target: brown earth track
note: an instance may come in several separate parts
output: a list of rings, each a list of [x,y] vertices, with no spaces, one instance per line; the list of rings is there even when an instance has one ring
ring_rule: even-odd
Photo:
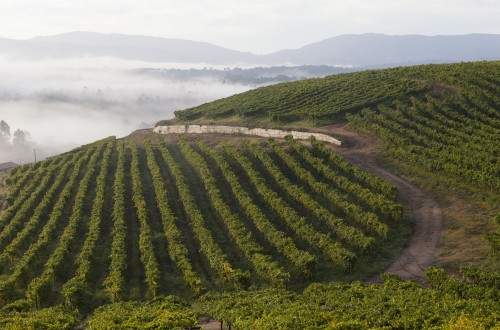
[[[392,183],[396,185],[403,204],[414,224],[413,232],[407,246],[397,258],[384,272],[393,273],[406,280],[415,280],[421,282],[425,281],[424,271],[434,260],[443,225],[443,219],[442,212],[438,204],[430,194],[402,178],[385,169],[377,160],[380,154],[380,143],[372,136],[349,130],[344,124],[330,126],[325,128],[340,138],[343,143],[343,147],[332,147],[333,150],[360,167],[382,177]],[[380,282],[380,276],[376,275],[369,279],[368,282]]]

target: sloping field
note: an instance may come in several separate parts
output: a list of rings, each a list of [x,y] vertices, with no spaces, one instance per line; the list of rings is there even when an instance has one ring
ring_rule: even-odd
[[[5,328],[75,328],[159,328],[190,327],[199,313],[231,323],[242,329],[300,328],[491,328],[498,324],[499,289],[497,232],[490,218],[499,211],[500,165],[500,61],[422,66],[355,73],[270,86],[176,113],[177,119],[167,124],[214,123],[316,131],[341,138],[342,150],[313,140],[301,142],[288,138],[274,141],[258,138],[157,135],[147,131],[121,140],[108,138],[33,165],[17,168],[6,180],[9,186],[7,206],[0,219],[0,324]],[[406,214],[428,219],[418,211],[420,190],[399,177],[399,173],[426,187],[445,205],[445,240],[450,230],[463,230],[454,251],[461,254],[481,244],[478,256],[493,272],[485,272],[472,267],[462,267],[459,280],[448,278],[442,270],[432,269],[424,272],[430,288],[384,275],[384,285],[330,282],[363,279],[386,268],[408,239],[411,229]],[[400,195],[394,185],[349,163],[345,158],[391,180],[405,191]],[[463,208],[461,223],[454,220],[453,208]],[[397,195],[416,200],[404,202],[411,209],[403,210]],[[455,257],[456,269],[469,255]],[[490,249],[482,236],[489,231]],[[178,297],[197,303],[190,307]],[[446,196],[457,196],[458,206]],[[346,124],[365,133],[345,129]]]
[[[208,290],[243,288],[259,284],[280,287],[306,284],[312,281],[342,278],[370,256],[376,255],[393,235],[390,230],[402,226],[402,207],[395,200],[397,193],[394,186],[347,163],[315,140],[310,148],[290,138],[283,145],[271,140],[262,145],[243,141],[237,145],[225,144],[213,147],[201,142],[193,145],[182,140],[177,144],[167,145],[160,140],[148,141],[139,146],[134,142],[126,143],[110,138],[15,172],[10,178],[13,188],[8,198],[11,204],[2,218],[0,235],[1,297],[4,302],[27,298],[39,306],[65,301],[77,305],[104,296],[110,301],[150,298],[162,294],[198,295]]]
[[[215,122],[247,122],[254,125],[318,128],[345,120],[358,129],[365,129],[383,140],[387,156],[403,165],[427,172],[423,175],[436,175],[455,187],[461,187],[482,194],[498,196],[500,185],[500,70],[500,61],[440,65],[428,65],[351,73],[276,85],[257,89],[193,108],[176,112],[176,121]]]

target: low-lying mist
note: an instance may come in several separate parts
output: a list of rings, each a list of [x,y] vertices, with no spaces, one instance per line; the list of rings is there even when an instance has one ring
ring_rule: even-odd
[[[14,161],[20,163],[32,162],[34,158],[33,149],[36,149],[37,159],[42,159],[90,142],[113,135],[119,137],[126,136],[136,129],[151,127],[159,120],[172,118],[175,110],[182,109],[248,90],[249,86],[228,84],[216,79],[171,80],[141,73],[135,69],[144,64],[110,59],[88,59],[65,61],[45,60],[41,61],[13,60],[0,57],[0,118],[10,125],[12,131],[20,129],[29,133],[31,139],[25,147],[0,148],[0,162]]]

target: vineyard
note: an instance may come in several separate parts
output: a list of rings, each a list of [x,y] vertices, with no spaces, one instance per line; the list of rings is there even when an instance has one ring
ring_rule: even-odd
[[[203,142],[190,144],[181,139],[177,144],[167,144],[157,139],[147,140],[142,144],[107,139],[13,172],[8,180],[12,188],[7,198],[10,206],[2,216],[0,238],[1,300],[5,305],[24,298],[38,308],[62,302],[75,307],[84,304],[150,298],[172,293],[186,297],[197,296],[209,290],[241,289],[256,285],[284,288],[305,285],[312,281],[346,278],[356,268],[357,260],[375,255],[393,234],[390,230],[401,226],[403,210],[396,200],[397,193],[394,186],[354,167],[315,140],[308,147],[290,138],[280,143],[272,140],[258,144],[247,141],[211,146]]]
[[[278,125],[318,127],[345,120],[353,127],[367,131],[380,137],[383,141],[387,155],[402,167],[409,167],[413,171],[425,171],[424,176],[435,176],[449,184],[484,194],[497,196],[500,188],[500,98],[500,62],[479,62],[442,65],[429,65],[359,72],[282,84],[261,88],[193,108],[175,112],[178,121],[226,121],[237,120],[243,122]]]
[[[264,117],[277,122],[310,121],[329,121],[336,120],[347,112],[359,110],[369,106],[413,95],[423,94],[431,88],[429,84],[415,79],[408,78],[396,69],[367,71],[351,74],[340,74],[323,78],[311,79],[290,83],[285,83],[252,90],[245,93],[216,101],[196,107],[176,112],[176,118],[183,120],[195,120],[200,118],[213,119],[222,119],[233,116],[238,116],[240,120],[254,120],[260,117]]]
[[[107,138],[46,160],[16,168],[0,180],[0,328],[11,329],[67,328],[188,329],[202,316],[211,317],[239,329],[341,329],[400,328],[488,329],[500,325],[498,258],[500,214],[491,222],[491,214],[498,214],[500,199],[500,61],[409,67],[344,74],[265,87],[176,113],[175,123],[233,123],[312,130],[336,136],[335,127],[349,126],[381,141],[385,162],[401,173],[416,175],[431,182],[427,187],[438,196],[459,191],[482,207],[478,213],[483,227],[464,229],[471,240],[489,246],[489,272],[470,266],[455,268],[451,278],[442,270],[430,267],[425,273],[427,284],[400,280],[394,275],[384,274],[382,285],[359,282],[384,271],[408,241],[413,213],[394,185],[348,162],[350,136],[339,133],[345,147],[332,147],[316,140],[298,141],[289,136],[278,140],[239,136],[175,135],[137,133],[123,139]],[[357,155],[352,147],[351,160],[374,161]]]

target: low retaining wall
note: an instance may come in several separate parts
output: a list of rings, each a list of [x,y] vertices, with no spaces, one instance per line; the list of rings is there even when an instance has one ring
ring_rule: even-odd
[[[230,126],[212,125],[172,125],[170,126],[156,126],[153,131],[160,134],[205,134],[209,133],[226,134],[234,134],[251,135],[269,138],[283,138],[288,135],[292,135],[294,139],[306,140],[313,136],[318,140],[333,144],[340,146],[342,142],[326,134],[294,131],[289,131],[274,129],[252,128]]]

